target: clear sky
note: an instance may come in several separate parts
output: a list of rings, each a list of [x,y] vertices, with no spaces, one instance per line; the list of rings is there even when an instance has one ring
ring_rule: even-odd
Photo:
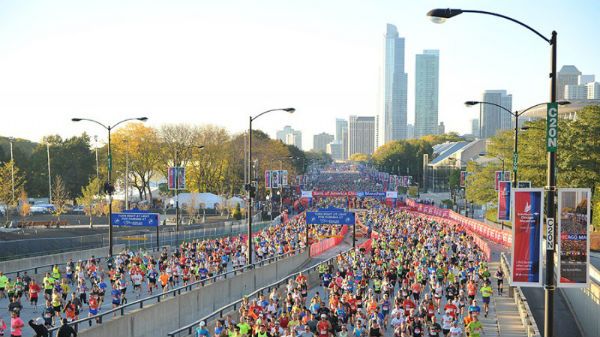
[[[256,121],[254,126],[272,134],[286,124],[303,131],[303,149],[312,148],[312,135],[323,131],[334,133],[335,117],[376,114],[384,31],[386,23],[396,24],[401,36],[406,38],[406,70],[409,79],[408,120],[414,121],[414,55],[425,49],[440,49],[440,80],[439,117],[449,131],[470,132],[470,119],[478,116],[478,108],[464,108],[464,100],[478,99],[485,89],[505,89],[513,94],[513,108],[518,109],[548,100],[550,47],[537,36],[510,22],[484,15],[463,14],[441,25],[433,24],[425,15],[430,8],[447,7],[496,11],[523,21],[549,37],[553,29],[558,31],[559,65],[574,64],[585,74],[600,74],[600,0],[482,0],[478,1],[442,0],[188,0],[149,1],[121,0],[84,1],[80,0],[1,0],[0,8],[0,135],[39,140],[46,134],[75,135],[84,131],[104,137],[102,130],[91,124],[69,122],[73,116],[92,118],[109,124],[128,117],[147,116],[151,125],[170,123],[217,124],[237,133],[247,127],[248,116],[272,108],[294,106],[297,114],[273,113]]]

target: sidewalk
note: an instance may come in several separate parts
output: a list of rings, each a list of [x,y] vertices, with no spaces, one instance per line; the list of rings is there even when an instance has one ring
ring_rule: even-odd
[[[527,332],[521,320],[517,306],[513,298],[508,296],[507,281],[509,280],[505,280],[505,287],[504,296],[499,296],[496,292],[492,298],[492,302],[490,306],[490,313],[487,319],[482,316],[481,319],[487,336],[493,336],[495,335],[505,337],[527,337]],[[489,264],[491,274],[494,275],[499,266],[499,262],[493,262]]]

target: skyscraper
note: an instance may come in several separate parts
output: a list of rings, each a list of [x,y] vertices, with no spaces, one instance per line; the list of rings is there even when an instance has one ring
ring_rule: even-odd
[[[438,133],[438,103],[439,81],[439,50],[424,50],[422,54],[416,54],[415,85],[415,120],[414,133],[416,139],[426,135]]]
[[[577,85],[579,81],[579,77],[582,73],[573,65],[563,65],[560,70],[557,74],[557,100],[565,100],[565,87],[568,85]]]
[[[481,128],[482,138],[488,138],[494,136],[499,130],[510,129],[512,125],[512,116],[507,112],[499,108],[499,107],[488,104],[482,104],[481,109]],[[512,111],[512,95],[507,94],[506,90],[486,90],[483,94],[482,101],[497,104],[511,111]]]
[[[349,120],[348,137],[348,156],[351,156],[356,153],[372,154],[375,149],[375,117],[369,116],[350,116]]]
[[[396,27],[388,23],[384,40],[384,62],[382,79],[383,83],[382,87],[383,91],[383,106],[377,121],[378,135],[377,145],[382,145],[393,140],[402,139],[406,139],[407,111],[407,75],[405,72],[405,43],[404,38],[400,38]]]
[[[281,130],[276,132],[276,138],[284,143],[288,145],[293,145],[302,150],[302,136],[301,131],[295,130],[290,126],[286,126]]]
[[[471,120],[471,133],[474,137],[479,138],[480,136],[480,130],[479,119],[476,118]]]
[[[341,142],[342,140],[343,130],[348,128],[348,121],[344,119],[336,118],[336,129],[335,140]]]
[[[327,145],[334,141],[334,136],[323,132],[323,133],[318,134],[313,136],[313,150],[318,152],[319,151],[326,152],[327,148]]]

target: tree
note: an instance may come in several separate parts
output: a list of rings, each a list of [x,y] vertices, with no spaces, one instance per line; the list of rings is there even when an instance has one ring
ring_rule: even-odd
[[[123,182],[126,170],[126,162],[128,157],[130,178],[129,183],[137,189],[141,200],[148,200],[152,202],[153,198],[150,186],[150,181],[160,169],[160,164],[162,160],[161,145],[159,135],[157,130],[151,127],[146,126],[142,123],[128,123],[113,133],[112,139],[113,175],[116,180]]]
[[[67,202],[70,197],[69,192],[68,192],[61,176],[57,175],[54,180],[52,188],[52,200],[54,207],[53,213],[57,218],[58,222],[60,222],[60,215],[66,213],[67,209]]]
[[[30,159],[30,163],[27,170],[27,190],[29,195],[37,197],[48,197],[48,159],[47,144],[49,144],[51,168],[52,174],[60,175],[63,181],[66,190],[70,196],[77,197],[81,192],[81,188],[88,184],[90,178],[95,175],[95,155],[90,148],[90,137],[85,133],[80,136],[77,136],[65,139],[57,135],[45,136],[42,141],[33,148]]]
[[[10,215],[10,208],[17,206],[18,196],[23,189],[26,181],[24,175],[20,169],[15,165],[14,161],[10,161],[0,166],[0,207],[7,206],[5,214],[6,220],[8,223]],[[13,185],[12,170],[14,167],[14,198],[13,195]]]
[[[86,186],[82,187],[81,196],[77,198],[77,203],[84,207],[84,213],[89,216],[89,221],[90,228],[93,228],[93,215],[102,215],[98,213],[99,209],[95,206],[101,200],[100,190],[101,192],[102,183],[98,178],[92,178]]]
[[[28,199],[27,194],[25,190],[21,190],[19,204],[19,215],[22,217],[26,217],[30,215],[31,206],[29,203]]]
[[[355,153],[351,155],[349,159],[350,161],[359,162],[363,162],[365,163],[369,161],[370,157],[369,155],[362,153]]]

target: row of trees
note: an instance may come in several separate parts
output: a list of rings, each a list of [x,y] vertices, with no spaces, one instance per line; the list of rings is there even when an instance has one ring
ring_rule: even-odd
[[[372,157],[372,161],[379,171],[387,172],[391,174],[400,175],[408,175],[413,176],[413,181],[417,182],[422,181],[423,171],[423,155],[427,153],[431,159],[433,152],[433,146],[439,144],[446,142],[462,141],[465,140],[455,133],[447,133],[449,134],[431,135],[424,136],[418,139],[400,140],[390,142],[377,148]]]
[[[594,212],[594,224],[600,227],[600,118],[600,106],[589,106],[577,112],[577,118],[573,120],[560,119],[559,124],[559,147],[557,155],[557,187],[578,187],[591,188],[594,196],[593,202]],[[545,145],[546,131],[546,120],[540,120],[527,123],[528,129],[519,133],[518,154],[518,180],[523,181],[531,181],[532,186],[541,187],[546,185],[546,149]],[[497,203],[497,194],[494,188],[494,172],[501,169],[500,161],[493,161],[485,165],[480,165],[470,162],[467,167],[468,173],[466,193],[467,200],[480,204]],[[488,152],[490,156],[496,156],[504,159],[506,164],[506,170],[512,170],[512,148],[514,132],[506,130],[489,139]]]
[[[214,125],[194,126],[180,124],[163,126],[156,128],[139,123],[127,123],[112,133],[112,167],[113,181],[119,187],[123,188],[126,176],[129,186],[134,189],[141,200],[152,200],[158,198],[150,187],[150,182],[165,178],[169,166],[186,166],[187,190],[193,192],[208,192],[230,196],[243,193],[243,182],[247,175],[245,165],[246,134],[231,134],[225,129]],[[90,137],[86,134],[66,139],[56,136],[46,136],[40,144],[34,144],[24,140],[17,140],[13,143],[14,161],[10,160],[7,141],[0,139],[0,204],[15,206],[24,191],[29,197],[48,197],[48,146],[50,154],[50,167],[53,189],[60,185],[66,198],[83,205],[96,204],[102,200],[102,187],[107,178],[108,149],[106,145],[96,148],[92,146]],[[305,152],[297,148],[272,139],[261,130],[253,130],[253,175],[261,182],[264,170],[281,169],[288,170],[290,177],[303,173],[311,161],[332,161],[328,154]],[[53,192],[53,203],[60,202],[58,194]],[[13,171],[15,194],[13,198]],[[263,186],[259,193],[265,193]],[[163,190],[166,195],[170,192]]]

